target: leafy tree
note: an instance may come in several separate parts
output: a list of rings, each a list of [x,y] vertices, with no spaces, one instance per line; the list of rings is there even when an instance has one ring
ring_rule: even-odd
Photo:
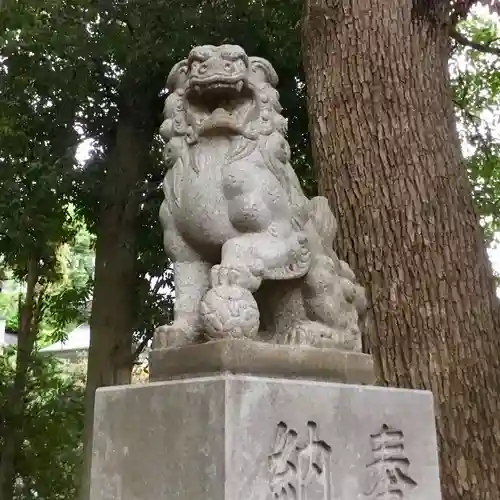
[[[47,289],[43,305],[43,314],[40,326],[40,333],[38,343],[40,347],[59,340],[71,329],[88,320],[89,314],[89,302],[93,283],[94,261],[94,237],[88,231],[84,223],[73,216],[72,221],[75,233],[73,239],[59,246],[57,253],[57,260],[59,267],[58,279],[50,283]]]
[[[0,253],[3,257],[3,265],[12,270],[17,280],[26,283],[25,293],[19,309],[18,341],[14,377],[6,396],[2,434],[3,444],[0,465],[0,495],[3,500],[12,500],[14,493],[16,460],[24,443],[22,432],[27,409],[27,386],[35,346],[46,311],[51,308],[56,296],[50,293],[52,284],[61,278],[60,258],[61,246],[73,238],[77,228],[68,210],[73,175],[74,153],[79,138],[73,126],[77,112],[79,95],[74,85],[75,95],[68,94],[55,84],[58,78],[66,79],[69,91],[74,81],[74,68],[62,65],[55,54],[40,54],[38,46],[50,46],[55,43],[54,35],[43,29],[48,20],[41,2],[32,2],[20,16],[18,9],[2,9],[0,23],[10,22],[2,38],[3,59],[0,69],[4,99],[0,103],[0,139],[2,146],[0,157]],[[63,30],[65,21],[58,17],[59,23],[57,27]],[[69,45],[68,52],[73,53]]]
[[[150,124],[142,131],[143,125],[159,116],[162,106],[147,106],[148,95],[158,99],[149,87],[145,92],[126,68],[138,66],[138,76],[145,68],[135,52],[127,49],[130,34],[125,22],[119,20],[124,6],[110,5],[109,11],[90,1],[69,2],[54,0],[46,3],[34,0],[8,4],[1,12],[3,66],[2,70],[3,94],[9,97],[1,103],[1,138],[6,152],[3,161],[5,180],[2,193],[5,204],[1,207],[4,238],[0,252],[5,254],[21,280],[26,278],[28,256],[31,272],[26,294],[25,321],[20,322],[20,356],[31,351],[41,324],[41,314],[34,315],[33,310],[39,303],[56,312],[72,290],[59,294],[59,298],[47,295],[47,283],[55,280],[45,275],[53,270],[61,245],[70,236],[63,208],[71,200],[98,236],[97,249],[96,283],[92,328],[98,341],[93,343],[96,348],[91,354],[90,387],[123,380],[113,374],[122,372],[126,379],[132,367],[131,334],[153,329],[135,323],[140,310],[141,300],[152,298],[148,303],[149,314],[163,304],[154,288],[146,286],[147,277],[137,266],[136,224],[141,211],[142,177],[147,172],[149,151],[155,125]],[[82,170],[74,170],[73,153],[77,138],[74,123],[78,129],[100,140],[92,163]],[[13,445],[9,442],[3,454],[0,485],[11,484]],[[25,354],[23,363],[16,364],[20,372],[24,372],[30,357]],[[156,281],[169,279],[164,268]],[[153,253],[146,248],[139,254],[146,258]],[[32,215],[16,218],[17,213],[26,213],[31,209]],[[116,304],[107,304],[110,298],[116,298]],[[163,85],[156,81],[155,93]],[[149,325],[156,315],[148,314]],[[24,384],[20,378],[17,389]],[[106,343],[99,347],[100,338]],[[19,202],[12,208],[12,200]],[[105,328],[110,318],[110,328]]]
[[[88,320],[88,305],[92,284],[94,254],[93,249],[93,237],[81,222],[75,221],[75,233],[73,241],[60,245],[57,251],[57,260],[58,266],[57,279],[47,284],[43,300],[43,313],[41,317],[38,336],[36,340],[38,346],[42,347],[59,340],[70,330],[82,322]],[[3,290],[0,294],[0,316],[6,318],[8,329],[17,332],[19,325],[19,317],[18,313],[19,301],[24,299],[26,283],[16,283],[15,290]]]
[[[84,406],[84,385],[82,379],[61,370],[58,363],[44,356],[34,355],[27,375],[25,399],[25,412],[20,431],[23,437],[23,442],[15,461],[15,486],[13,500],[63,500],[76,497],[77,476],[81,460]],[[0,353],[0,397],[4,402],[8,397],[16,373],[14,349]],[[5,425],[6,416],[4,406],[0,411],[0,428]],[[0,433],[0,448],[5,447],[5,437]]]
[[[341,257],[349,261],[366,287],[371,301],[370,322],[365,341],[377,363],[381,382],[393,386],[432,389],[437,405],[443,492],[445,499],[495,499],[500,481],[500,464],[484,458],[495,454],[498,447],[498,428],[500,373],[499,303],[495,293],[495,285],[458,140],[449,77],[450,34],[460,41],[456,25],[474,2],[426,2],[418,0],[394,1],[311,0],[307,2],[303,24],[304,52],[312,144],[321,190],[328,196],[340,224],[336,244]]]

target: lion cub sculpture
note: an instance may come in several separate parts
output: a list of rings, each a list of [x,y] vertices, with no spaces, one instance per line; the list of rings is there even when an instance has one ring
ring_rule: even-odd
[[[287,121],[281,114],[276,72],[267,60],[248,56],[241,47],[232,45],[212,46],[195,47],[187,58],[174,66],[167,80],[168,96],[165,103],[164,120],[160,132],[167,142],[164,154],[167,169],[163,186],[165,197],[160,210],[166,253],[174,263],[175,297],[174,323],[157,328],[155,335],[155,347],[177,346],[225,338],[243,338],[283,344],[300,344],[335,347],[352,350],[360,350],[360,324],[365,308],[364,289],[356,284],[353,272],[332,250],[336,221],[324,196],[306,199],[290,163],[290,148],[286,139]]]

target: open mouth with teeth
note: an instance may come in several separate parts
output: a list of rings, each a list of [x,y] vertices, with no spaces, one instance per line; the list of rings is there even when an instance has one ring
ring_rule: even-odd
[[[242,133],[249,117],[250,112],[254,107],[254,95],[245,78],[231,78],[219,76],[204,79],[191,79],[186,95],[187,107],[192,122],[199,135],[217,134],[219,132]]]

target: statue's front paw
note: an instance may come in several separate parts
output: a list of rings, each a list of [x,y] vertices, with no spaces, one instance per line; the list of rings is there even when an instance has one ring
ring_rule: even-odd
[[[155,330],[153,340],[153,349],[172,347],[178,347],[197,343],[197,332],[187,320],[179,319],[170,325],[162,325]]]
[[[252,272],[248,267],[242,266],[230,266],[216,265],[212,267],[211,274],[211,279],[212,287],[225,286],[235,286],[246,289],[252,292],[256,291],[259,287],[263,279],[259,276],[262,272],[260,268],[255,270]]]

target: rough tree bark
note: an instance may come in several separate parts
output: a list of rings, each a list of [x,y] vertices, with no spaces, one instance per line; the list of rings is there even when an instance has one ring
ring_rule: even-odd
[[[135,307],[137,221],[140,201],[140,185],[150,150],[155,126],[155,114],[145,117],[142,104],[127,103],[122,105],[119,119],[116,128],[116,139],[110,151],[105,182],[101,198],[101,208],[97,231],[94,290],[90,323],[91,335],[88,360],[85,415],[84,448],[84,459],[80,490],[80,500],[89,500],[89,490],[95,391],[98,387],[130,383],[133,364],[132,353],[132,340],[136,322]]]
[[[499,305],[478,219],[474,211],[470,187],[461,155],[448,83],[449,44],[446,24],[440,21],[439,2],[403,0],[306,0],[303,24],[304,60],[313,151],[321,191],[329,198],[340,225],[336,243],[340,256],[351,264],[367,288],[371,304],[366,346],[374,355],[382,383],[403,387],[432,389],[437,407],[444,500],[493,500],[499,497],[500,464],[497,458],[500,435],[500,366]]]
[[[37,293],[37,287],[39,276],[39,263],[37,258],[33,257],[27,264],[26,295],[24,301],[20,300],[18,337],[15,376],[6,401],[2,403],[4,407],[4,421],[1,429],[3,443],[3,447],[0,451],[0,500],[10,500],[14,499],[16,471],[15,466],[17,456],[22,442],[26,403],[25,393],[30,363],[38,329],[38,318],[36,312],[37,301],[41,299]]]

